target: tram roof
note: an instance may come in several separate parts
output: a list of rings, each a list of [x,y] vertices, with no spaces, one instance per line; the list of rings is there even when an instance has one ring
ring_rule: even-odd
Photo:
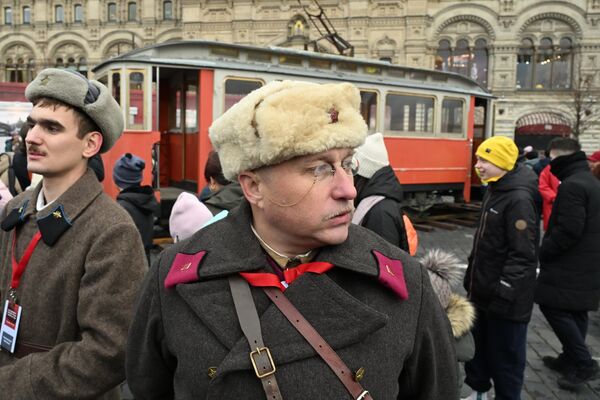
[[[112,67],[135,64],[146,64],[179,68],[211,68],[252,71],[281,74],[300,77],[325,78],[343,81],[372,83],[376,84],[407,87],[476,95],[480,97],[493,98],[494,96],[472,79],[455,73],[428,69],[403,66],[383,61],[357,58],[273,46],[263,47],[202,40],[168,42],[149,46],[131,51],[100,63],[93,69],[94,73],[99,73]],[[289,62],[294,61],[295,65]]]

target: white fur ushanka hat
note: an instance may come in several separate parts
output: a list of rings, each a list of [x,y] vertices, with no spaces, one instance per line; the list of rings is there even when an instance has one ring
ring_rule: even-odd
[[[314,154],[337,148],[356,148],[364,142],[367,131],[367,126],[359,111],[360,103],[360,94],[357,88],[350,83],[330,84],[319,84],[295,81],[274,81],[250,93],[216,120],[209,129],[209,135],[212,143],[219,155],[225,177],[230,180],[236,180],[240,172],[270,165],[274,165],[298,156]]]

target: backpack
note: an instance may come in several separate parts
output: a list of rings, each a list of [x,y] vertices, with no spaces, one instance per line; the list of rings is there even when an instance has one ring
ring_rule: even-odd
[[[20,185],[16,179],[15,173],[12,161],[13,157],[13,153],[2,153],[0,156],[0,178],[7,187],[12,196],[16,196],[23,191]]]
[[[370,209],[385,198],[384,196],[376,195],[372,196],[368,196],[361,201],[356,208],[351,222],[360,226],[364,218]],[[412,257],[416,254],[418,246],[418,235],[412,223],[406,214],[401,211],[405,232],[409,247],[409,253]]]

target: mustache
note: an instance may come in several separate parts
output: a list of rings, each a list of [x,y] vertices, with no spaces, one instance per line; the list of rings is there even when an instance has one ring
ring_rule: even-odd
[[[331,214],[327,215],[324,219],[325,220],[333,219],[333,218],[350,213],[354,212],[354,207],[351,205],[350,205],[345,208]]]
[[[34,153],[45,154],[41,151],[40,151],[38,147],[34,145],[29,145],[31,146],[27,147],[27,153]]]

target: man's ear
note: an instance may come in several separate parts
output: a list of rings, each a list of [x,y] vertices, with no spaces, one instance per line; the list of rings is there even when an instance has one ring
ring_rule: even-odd
[[[260,189],[261,182],[259,176],[255,172],[251,171],[242,171],[238,176],[238,180],[243,191],[245,197],[250,204],[257,206],[261,209],[264,199]]]
[[[94,131],[85,135],[84,140],[83,157],[88,159],[92,157],[99,152],[103,142],[103,138],[100,132]]]

